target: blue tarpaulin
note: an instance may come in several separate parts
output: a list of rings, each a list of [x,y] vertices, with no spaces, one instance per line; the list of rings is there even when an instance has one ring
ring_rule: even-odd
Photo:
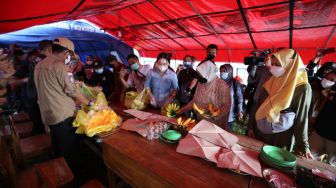
[[[22,47],[27,48],[38,48],[38,42],[45,39],[52,40],[58,37],[64,37],[68,38],[74,42],[75,48],[76,53],[80,56],[83,62],[85,55],[89,55],[98,56],[103,59],[109,54],[114,51],[117,52],[120,59],[123,63],[127,64],[126,58],[128,54],[133,54],[133,49],[118,39],[112,36],[105,33],[98,28],[94,27],[87,23],[79,21],[63,21],[55,23],[37,26],[32,27],[18,31],[0,35],[0,45],[3,47],[8,47],[9,44],[16,44]]]

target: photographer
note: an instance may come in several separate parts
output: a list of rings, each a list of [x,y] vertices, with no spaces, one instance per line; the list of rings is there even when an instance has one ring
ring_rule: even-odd
[[[330,64],[329,62],[325,63],[318,71],[317,72],[315,76],[315,69],[320,63],[322,59],[322,57],[328,54],[335,52],[335,48],[329,48],[324,50],[319,50],[313,60],[310,61],[306,68],[307,69],[309,81],[311,81],[317,78],[318,78],[322,79],[324,75],[322,75],[324,71],[325,68],[322,68],[324,66],[329,66],[325,64]],[[322,70],[320,71],[319,71],[320,69]],[[335,68],[336,70],[336,67]]]
[[[320,86],[324,89],[320,91],[321,96],[319,101],[314,107],[314,111],[313,115],[316,120],[314,123],[314,130],[310,138],[310,142],[312,153],[314,157],[320,159],[324,154],[328,154],[328,161],[331,166],[336,166],[336,137],[335,133],[336,131],[336,127],[329,124],[336,121],[336,84],[335,86],[336,78],[336,70],[327,74],[323,79]]]
[[[245,115],[251,114],[255,114],[250,112],[255,112],[256,109],[253,109],[255,101],[256,101],[258,96],[261,91],[262,85],[270,78],[272,74],[270,72],[268,67],[270,66],[270,59],[269,55],[271,51],[268,49],[269,50],[261,51],[256,51],[252,52],[250,56],[244,58],[244,63],[245,65],[249,65],[247,69],[249,75],[248,78],[248,85],[247,85],[243,95],[245,101],[247,100]]]

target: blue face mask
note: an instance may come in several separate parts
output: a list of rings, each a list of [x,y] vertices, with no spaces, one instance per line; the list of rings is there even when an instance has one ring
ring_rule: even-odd
[[[95,69],[95,72],[98,74],[102,74],[104,70],[105,69],[101,68],[99,69]]]
[[[184,67],[189,68],[191,67],[192,62],[183,62]]]
[[[136,71],[137,70],[139,69],[139,64],[137,63],[135,63],[131,65],[131,69]]]
[[[228,78],[229,74],[230,73],[225,72],[221,72],[220,75],[221,79],[226,80]]]

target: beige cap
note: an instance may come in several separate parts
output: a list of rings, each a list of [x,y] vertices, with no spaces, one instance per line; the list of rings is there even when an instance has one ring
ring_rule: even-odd
[[[62,46],[72,51],[74,51],[75,50],[73,42],[69,39],[64,37],[59,37],[55,39],[54,42],[54,43]]]

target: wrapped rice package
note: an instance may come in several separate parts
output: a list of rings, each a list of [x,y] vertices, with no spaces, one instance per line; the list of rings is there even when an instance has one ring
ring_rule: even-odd
[[[113,130],[120,126],[122,122],[122,118],[120,117],[109,107],[104,94],[101,91],[96,97],[96,102],[91,107],[83,106],[82,105],[82,109],[78,111],[75,119],[73,122],[73,127],[77,127],[76,133],[81,134],[85,134],[90,137],[102,132],[105,132]]]

